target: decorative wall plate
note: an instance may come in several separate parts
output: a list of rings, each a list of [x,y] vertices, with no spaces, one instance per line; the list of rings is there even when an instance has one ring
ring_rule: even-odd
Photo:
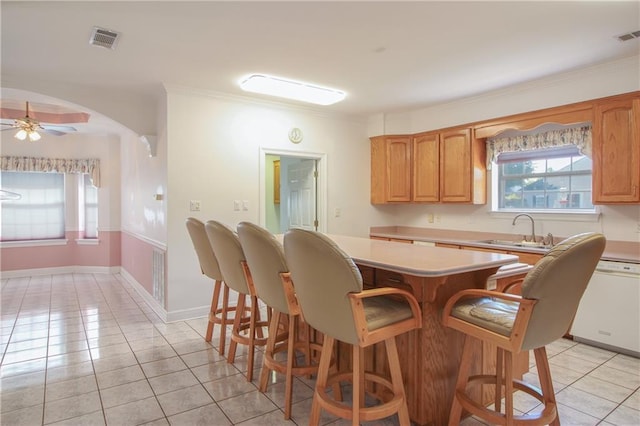
[[[290,141],[295,144],[300,143],[303,139],[303,135],[302,131],[298,128],[293,127],[289,132],[288,136]]]

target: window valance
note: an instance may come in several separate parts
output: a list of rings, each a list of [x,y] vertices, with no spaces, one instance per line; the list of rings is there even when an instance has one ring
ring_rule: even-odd
[[[491,164],[496,161],[498,154],[505,152],[513,152],[534,150],[571,145],[577,146],[581,154],[591,158],[592,150],[592,130],[591,125],[584,125],[584,126],[547,131],[530,134],[522,134],[510,137],[497,137],[487,139],[486,147],[487,161],[487,169],[491,169]]]
[[[100,159],[66,159],[35,157],[26,157],[2,156],[0,166],[1,171],[22,171],[45,172],[72,173],[86,173],[90,175],[93,186],[100,187]]]

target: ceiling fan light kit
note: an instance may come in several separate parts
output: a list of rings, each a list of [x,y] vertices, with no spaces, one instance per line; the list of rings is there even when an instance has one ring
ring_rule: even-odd
[[[20,129],[14,136],[17,139],[23,141],[28,137],[31,142],[36,141],[41,139],[40,135],[37,131],[33,130]]]
[[[28,138],[32,143],[41,139],[40,131],[58,136],[65,135],[69,131],[75,131],[75,128],[68,126],[61,126],[41,125],[40,121],[29,116],[29,102],[26,102],[26,109],[25,116],[21,118],[15,118],[13,124],[8,124],[2,123],[2,125],[11,126],[8,128],[2,130],[7,130],[18,129],[14,136],[18,140],[23,141]]]

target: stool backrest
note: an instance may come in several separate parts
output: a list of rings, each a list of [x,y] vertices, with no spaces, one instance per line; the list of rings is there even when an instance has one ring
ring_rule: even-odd
[[[217,260],[215,256],[205,230],[205,224],[201,221],[190,216],[186,221],[186,226],[196,252],[201,270],[204,275],[215,280],[222,281],[223,277]]]
[[[286,263],[282,244],[276,240],[275,236],[267,230],[250,222],[241,222],[237,228],[238,236],[250,270],[254,286],[258,297],[270,307],[282,313],[289,313],[280,273],[289,271]]]
[[[351,258],[327,237],[317,232],[299,229],[291,229],[284,236],[285,259],[288,265],[305,321],[315,329],[346,343],[357,344],[358,338],[352,309],[348,294],[362,291],[363,286],[360,272]]]
[[[240,242],[235,232],[227,226],[219,222],[210,219],[205,225],[205,229],[216,258],[218,259],[219,266],[227,286],[239,293],[246,294],[250,294],[242,265],[245,258]]]
[[[577,310],[581,298],[605,248],[606,240],[602,234],[594,233],[584,233],[568,238],[552,248],[534,267],[526,276],[522,285],[522,297],[537,300],[523,341],[522,349],[534,349],[550,343],[562,337],[568,330]]]

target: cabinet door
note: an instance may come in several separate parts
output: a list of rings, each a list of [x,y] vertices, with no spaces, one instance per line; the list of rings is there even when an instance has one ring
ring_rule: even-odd
[[[593,134],[593,204],[630,203],[640,203],[640,99],[635,99],[624,99],[604,102],[595,105],[594,111]]]
[[[463,130],[452,131],[441,134],[440,149],[440,198],[442,202],[472,202],[472,197],[471,190],[473,181],[472,170],[472,158],[470,129],[461,129]]]
[[[531,253],[525,252],[509,251],[508,254],[518,255],[520,263],[525,263],[530,265],[534,265],[544,256],[541,254]]]
[[[411,201],[411,142],[410,137],[390,137],[386,139],[386,161],[387,191],[387,201],[394,202],[406,202]]]
[[[422,135],[413,139],[413,165],[414,169],[413,180],[413,201],[422,202],[438,202],[440,197],[439,192],[440,170],[439,172],[439,134],[431,134],[429,135]]]

